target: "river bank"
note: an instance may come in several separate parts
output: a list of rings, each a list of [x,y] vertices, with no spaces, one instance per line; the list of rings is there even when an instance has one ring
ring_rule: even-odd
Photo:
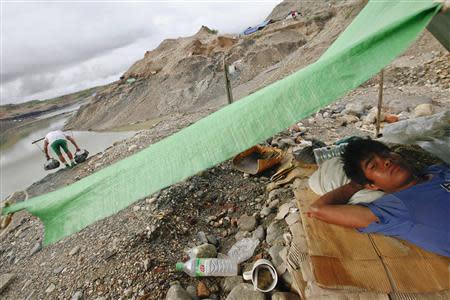
[[[42,168],[45,161],[45,157],[43,153],[43,140],[33,144],[32,142],[41,139],[50,131],[63,128],[67,120],[80,105],[72,105],[59,110],[53,110],[49,113],[37,117],[27,118],[17,124],[12,128],[1,134],[1,151],[0,166],[1,170],[0,199],[4,200],[14,192],[19,192],[48,175],[59,171],[58,169],[47,171]],[[117,141],[132,136],[133,131],[104,132],[99,132],[75,131],[69,130],[65,132],[75,138],[77,142],[83,149],[87,149],[92,155],[102,151]],[[69,143],[69,150],[75,151],[73,146]],[[51,150],[50,155],[54,156]]]

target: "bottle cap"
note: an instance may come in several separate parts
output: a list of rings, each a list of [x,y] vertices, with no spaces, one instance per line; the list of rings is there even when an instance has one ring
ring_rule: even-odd
[[[177,262],[176,265],[176,271],[183,271],[184,269],[184,263],[180,262]]]

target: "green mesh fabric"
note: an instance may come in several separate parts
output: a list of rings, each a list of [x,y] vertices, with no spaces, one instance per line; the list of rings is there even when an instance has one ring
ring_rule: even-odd
[[[44,244],[52,243],[80,230],[96,221],[116,213],[134,202],[175,183],[226,160],[275,134],[324,107],[369,79],[400,54],[416,39],[440,8],[440,4],[431,0],[413,1],[377,1],[369,2],[353,22],[317,62],[214,113],[173,135],[133,155],[59,190],[5,208],[4,213],[25,209],[42,220],[45,226]]]

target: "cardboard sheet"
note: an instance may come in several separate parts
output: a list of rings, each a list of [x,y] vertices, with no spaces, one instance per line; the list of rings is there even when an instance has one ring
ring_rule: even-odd
[[[351,257],[354,259],[362,260],[377,259],[378,255],[373,247],[368,235],[361,234],[355,230],[350,230],[340,226],[329,224],[316,219],[308,217],[302,212],[301,216],[304,226],[309,248],[309,254],[316,256],[323,256],[341,258],[346,258]],[[295,189],[294,193],[298,201],[298,206],[301,212],[307,211],[309,205],[319,197],[307,187]]]

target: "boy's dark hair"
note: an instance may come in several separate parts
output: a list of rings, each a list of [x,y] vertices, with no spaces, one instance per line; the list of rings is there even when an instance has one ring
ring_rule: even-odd
[[[341,157],[341,160],[343,164],[344,171],[349,179],[357,183],[362,185],[367,184],[372,182],[366,178],[363,171],[361,167],[361,162],[367,159],[374,154],[382,156],[386,156],[391,150],[384,144],[380,142],[369,139],[363,139],[351,140],[346,147],[344,152]]]

